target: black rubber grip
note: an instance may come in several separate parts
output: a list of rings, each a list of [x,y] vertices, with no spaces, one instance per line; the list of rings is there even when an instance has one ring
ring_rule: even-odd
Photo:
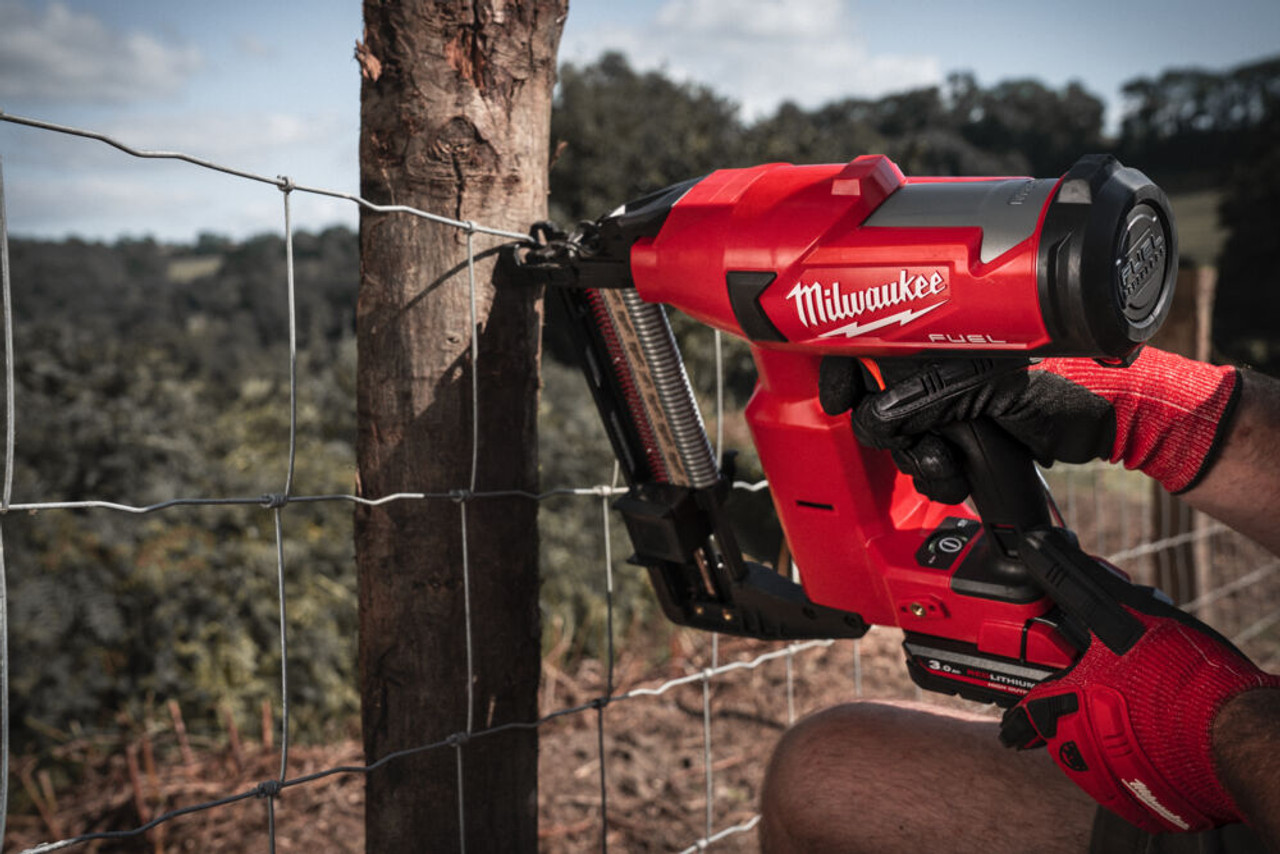
[[[1060,529],[1048,527],[1027,532],[1021,558],[1035,579],[1071,619],[1089,630],[1113,652],[1118,655],[1126,652],[1141,638],[1145,630],[1141,622],[1122,606],[1114,594],[1105,589],[1099,574],[1109,572],[1092,557],[1083,552],[1068,533]]]
[[[1016,536],[1035,528],[1049,525],[1051,521],[1043,486],[1035,470],[1034,461],[1028,448],[987,418],[969,422],[952,424],[940,430],[941,435],[961,450],[963,468],[970,485],[973,502],[985,524],[1001,529],[1000,538],[1008,541],[1014,555],[1017,550]]]
[[[1008,581],[1016,583],[1028,577],[1018,555],[1022,535],[1029,530],[1051,524],[1047,500],[1029,449],[987,418],[951,424],[937,431],[959,451],[958,462],[969,484],[973,502],[991,539],[997,560],[996,571]],[[1008,372],[1025,369],[1026,361],[1015,359],[999,360],[987,358],[936,362],[921,370],[919,364],[888,359],[879,364],[888,388],[877,405],[883,414],[904,417],[910,412],[966,392]]]

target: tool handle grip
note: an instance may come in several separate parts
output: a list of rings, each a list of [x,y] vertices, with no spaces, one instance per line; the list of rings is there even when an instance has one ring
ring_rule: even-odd
[[[989,535],[1003,557],[1018,558],[1018,545],[1022,534],[1034,528],[1052,525],[1046,495],[1029,450],[990,419],[978,420],[948,425],[939,432],[960,451],[960,463],[970,486],[973,503]]]
[[[1029,449],[987,417],[945,425],[937,431],[958,450],[958,463],[970,487],[973,503],[995,548],[1002,573],[1018,579],[1025,578],[1025,570],[1018,558],[1018,544],[1021,534],[1034,528],[1052,525],[1046,495]],[[919,364],[896,360],[880,361],[873,375],[878,384],[888,388],[886,406],[903,410],[928,405],[971,390],[1011,370],[1024,370],[1026,361],[983,359],[960,359],[934,363],[921,372]]]

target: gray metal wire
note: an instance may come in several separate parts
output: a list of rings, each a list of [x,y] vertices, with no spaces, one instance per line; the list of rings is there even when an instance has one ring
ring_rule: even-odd
[[[714,824],[714,777],[712,753],[710,680],[709,669],[703,673],[702,688],[703,731],[705,792],[706,799],[705,812],[705,833],[708,837],[712,835]]]
[[[276,507],[273,512],[276,543],[278,595],[279,603],[279,632],[281,656],[281,717],[280,732],[281,746],[279,780],[283,781],[287,776],[289,737],[290,730],[289,723],[288,635],[287,628],[287,599],[285,585],[285,567],[282,507]]]
[[[537,729],[553,721],[601,708],[602,697],[575,706],[559,709],[533,721],[508,723],[470,733],[456,732],[441,740],[393,752],[370,764],[337,766],[317,772],[282,781],[270,780],[246,791],[219,799],[167,812],[136,828],[120,831],[89,833],[25,849],[19,854],[42,854],[93,841],[137,838],[159,825],[178,817],[217,808],[252,798],[276,797],[285,789],[306,785],[332,776],[350,774],[369,774],[387,765],[408,757],[435,750],[458,746],[478,738],[485,738],[513,731]],[[737,672],[752,671],[794,652],[824,649],[833,645],[834,641],[822,640],[789,645],[785,648],[762,653],[749,660],[737,661],[666,681],[655,686],[638,688],[613,696],[609,702],[614,703],[648,697],[660,697],[679,687]]]
[[[471,454],[468,493],[474,494],[477,487],[479,455],[479,332],[474,245],[475,225],[469,221],[466,225],[467,276],[469,291],[469,301],[471,373]],[[461,548],[464,604],[464,631],[467,674],[466,687],[466,731],[469,736],[474,728],[474,693],[475,687],[473,630],[472,626],[469,539],[467,524],[468,503],[464,499],[460,503]],[[464,766],[463,745],[460,741],[456,749],[457,795],[459,815],[460,852],[466,852]]]
[[[761,820],[761,816],[757,815],[745,822],[727,827],[716,833],[699,840],[689,847],[682,850],[681,854],[694,854],[708,849],[711,845],[736,835],[748,833],[755,829]]]
[[[11,497],[14,450],[14,418],[12,319],[8,236],[2,158],[0,158],[0,289],[3,299],[6,403],[5,467],[3,493],[0,497],[0,512],[7,512]],[[9,743],[9,682],[7,569],[4,561],[2,525],[0,527],[0,848],[3,847],[7,815],[10,748]]]
[[[290,719],[287,613],[283,524],[282,514],[292,492],[296,466],[298,423],[298,370],[296,294],[294,268],[293,234],[290,201],[293,184],[287,177],[281,176],[285,236],[289,369],[289,426],[286,479],[283,491],[273,510],[276,542],[280,648],[281,652],[281,709],[280,740],[281,746],[279,780],[286,780],[289,753]],[[274,799],[268,801],[271,845],[274,850]]]
[[[4,558],[3,525],[0,522],[0,849],[3,845],[8,807],[8,789],[10,752],[9,735],[9,678],[7,569]]]
[[[5,378],[5,454],[3,492],[0,496],[0,511],[7,512],[11,504],[13,480],[15,445],[15,400],[12,298],[7,219],[2,157],[0,157],[0,289],[3,301]]]
[[[614,601],[612,533],[610,524],[611,510],[608,497],[602,496],[601,500],[604,552],[606,623],[606,675],[605,692],[596,709],[597,747],[599,759],[600,807],[601,827],[600,832],[601,850],[604,854],[608,853],[608,792],[604,713],[607,706],[613,700],[615,655],[614,642]],[[615,460],[612,479],[615,485],[619,477],[620,465]]]

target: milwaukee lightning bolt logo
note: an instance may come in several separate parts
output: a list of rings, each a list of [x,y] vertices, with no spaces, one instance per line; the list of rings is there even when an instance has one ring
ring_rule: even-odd
[[[838,281],[827,284],[815,281],[811,284],[797,283],[785,298],[792,301],[798,321],[807,329],[813,329],[820,338],[844,337],[851,338],[894,325],[903,326],[944,305],[949,297],[945,270],[918,272],[902,269],[896,279],[860,289],[850,289],[846,294]],[[850,321],[834,328],[823,328],[842,321]]]

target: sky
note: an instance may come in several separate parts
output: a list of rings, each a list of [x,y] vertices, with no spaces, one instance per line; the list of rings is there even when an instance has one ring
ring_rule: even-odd
[[[809,108],[845,96],[869,97],[942,82],[951,71],[971,70],[982,85],[1028,76],[1058,88],[1075,79],[1107,103],[1110,126],[1119,119],[1121,84],[1174,67],[1224,69],[1280,53],[1280,1],[1263,0],[1075,0],[1069,3],[998,0],[572,0],[559,52],[561,61],[587,64],[609,49],[622,50],[637,68],[703,84],[737,102],[746,120],[767,114],[787,99]],[[0,112],[93,130],[142,149],[175,150],[267,176],[286,175],[297,183],[352,193],[358,190],[359,71],[352,54],[362,26],[359,0],[113,0],[0,0]],[[136,160],[103,144],[0,122],[0,157],[9,230],[13,235],[112,241],[124,237],[188,243],[203,231],[238,238],[283,228],[281,192],[182,164]],[[356,225],[357,211],[350,202],[293,194],[294,226],[315,230],[334,224]]]

